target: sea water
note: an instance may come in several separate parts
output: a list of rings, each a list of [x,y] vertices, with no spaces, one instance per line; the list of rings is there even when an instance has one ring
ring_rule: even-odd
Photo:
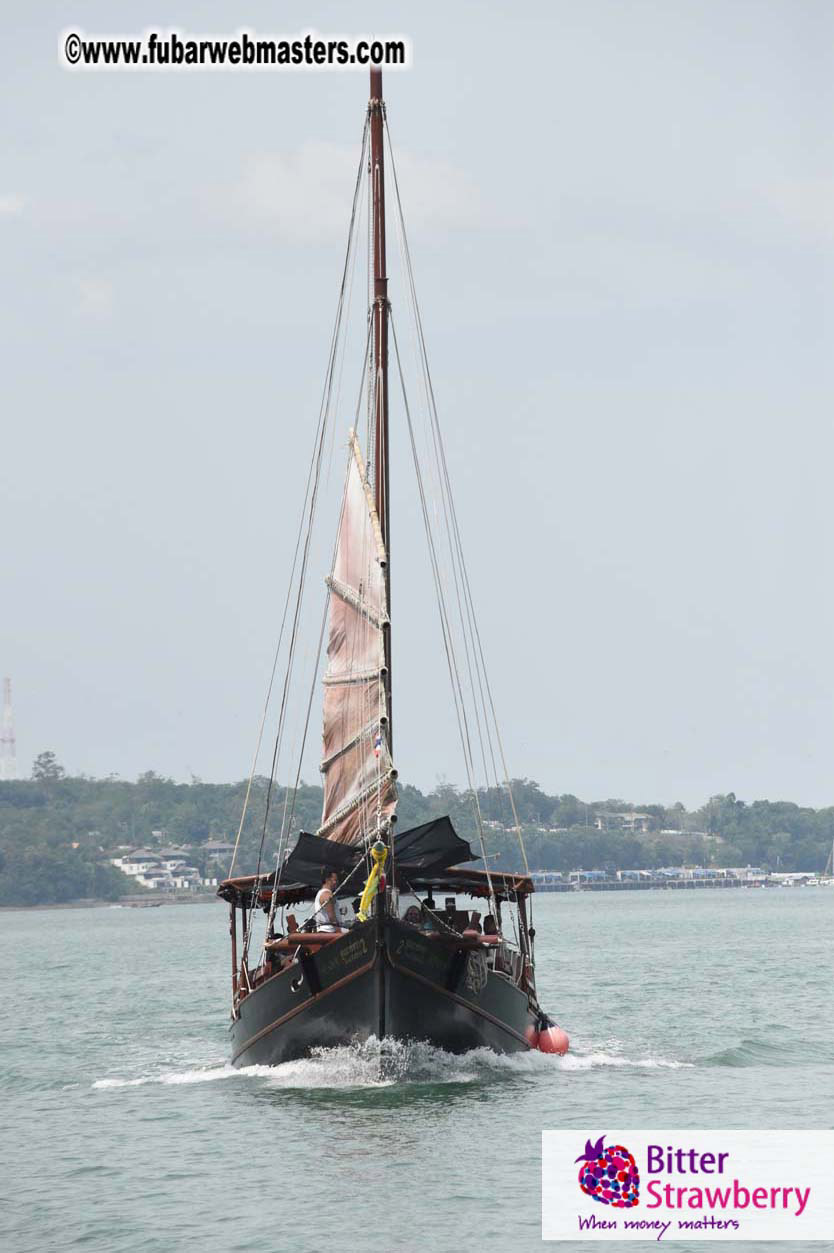
[[[3,952],[1,1248],[14,1253],[80,1248],[111,1253],[176,1253],[180,1250],[353,1251],[397,1249],[467,1253],[540,1249],[540,1132],[547,1128],[577,1128],[581,1149],[587,1134],[617,1126],[670,1128],[831,1128],[834,1115],[834,889],[794,889],[537,896],[534,901],[540,1002],[571,1035],[571,1051],[563,1060],[535,1053],[505,1057],[483,1050],[455,1057],[421,1045],[369,1042],[278,1066],[235,1071],[227,1064],[230,963],[226,908],[218,903],[144,910],[105,908],[0,913]]]

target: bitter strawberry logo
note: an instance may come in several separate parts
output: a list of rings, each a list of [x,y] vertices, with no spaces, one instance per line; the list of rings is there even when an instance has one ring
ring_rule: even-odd
[[[610,1145],[606,1148],[603,1144],[604,1134],[593,1145],[590,1139],[586,1141],[585,1152],[575,1160],[581,1163],[578,1179],[582,1191],[595,1201],[618,1208],[627,1208],[637,1206],[639,1199],[639,1172],[633,1155],[622,1145]]]

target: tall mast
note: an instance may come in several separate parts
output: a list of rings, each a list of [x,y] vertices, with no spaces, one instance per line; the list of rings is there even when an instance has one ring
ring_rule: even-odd
[[[372,233],[374,290],[373,309],[374,429],[374,486],[375,504],[388,561],[385,573],[388,610],[390,616],[390,522],[388,376],[388,283],[386,259],[384,164],[383,139],[384,108],[381,69],[371,68],[370,73],[370,170],[372,189]],[[388,731],[389,751],[393,754],[391,684],[391,627],[385,631],[385,686],[388,715]]]

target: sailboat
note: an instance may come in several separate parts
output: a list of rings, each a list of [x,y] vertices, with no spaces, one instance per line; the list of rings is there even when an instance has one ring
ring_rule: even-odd
[[[372,280],[367,318],[367,464],[356,429],[349,430],[346,475],[332,568],[327,576],[327,664],[323,679],[323,813],[317,832],[300,832],[291,850],[284,820],[275,868],[224,879],[217,892],[229,904],[232,963],[231,1058],[234,1066],[273,1065],[309,1054],[312,1050],[371,1040],[423,1041],[453,1053],[484,1046],[502,1053],[529,1049],[562,1054],[568,1047],[567,1036],[542,1009],[537,998],[529,868],[519,873],[489,869],[476,788],[471,788],[481,853],[478,857],[445,815],[400,832],[397,826],[397,771],[393,762],[390,519],[398,495],[391,490],[389,455],[389,330],[391,323],[386,257],[385,138],[393,162],[380,70],[373,68],[359,171],[366,171]],[[459,726],[463,706],[445,614],[444,634]],[[330,912],[314,906],[324,879],[332,889]],[[484,692],[479,635],[472,643],[480,694]],[[468,581],[463,590],[463,622],[471,621]],[[263,913],[263,938],[254,936]]]

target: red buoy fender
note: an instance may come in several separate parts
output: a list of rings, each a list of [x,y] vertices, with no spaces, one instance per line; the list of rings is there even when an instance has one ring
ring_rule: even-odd
[[[528,1024],[524,1031],[525,1038],[530,1048],[535,1050],[538,1046],[539,1038],[539,1032],[535,1025],[531,1024]]]
[[[538,1034],[537,1048],[544,1053],[560,1055],[567,1053],[569,1046],[569,1038],[566,1032],[557,1026],[553,1025],[542,1029]]]

